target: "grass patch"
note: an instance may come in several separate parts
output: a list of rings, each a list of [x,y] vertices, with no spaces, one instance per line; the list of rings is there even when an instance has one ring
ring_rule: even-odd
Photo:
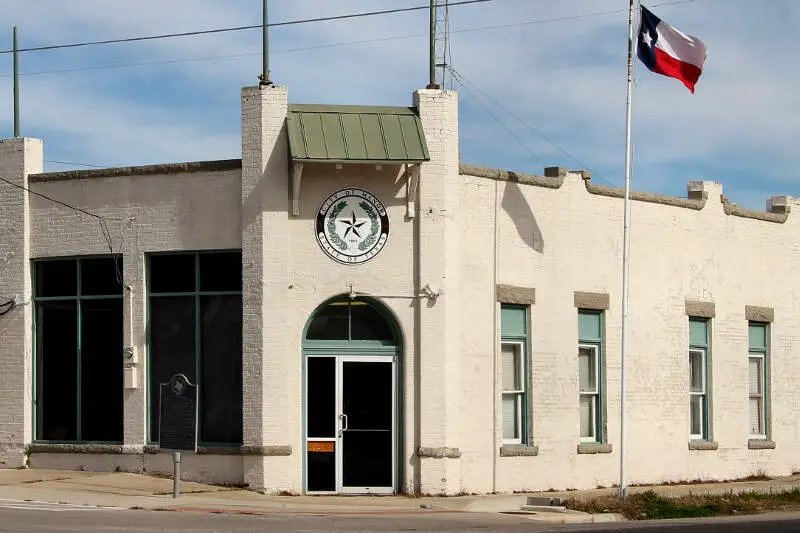
[[[750,514],[774,510],[800,510],[800,487],[790,491],[766,493],[753,492],[719,495],[689,495],[672,498],[660,496],[653,491],[629,495],[625,501],[619,501],[614,495],[585,501],[570,499],[565,502],[565,506],[571,509],[595,514],[600,513],[620,513],[630,520],[637,520],[687,518]]]

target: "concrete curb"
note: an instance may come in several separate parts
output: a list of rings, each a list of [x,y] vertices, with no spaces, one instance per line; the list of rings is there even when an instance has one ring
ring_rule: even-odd
[[[550,523],[571,524],[605,523],[616,522],[624,522],[628,521],[623,515],[616,513],[591,514],[567,509],[563,512],[522,510],[518,511],[506,511],[499,514],[520,515],[525,516],[530,520]]]
[[[372,510],[368,511],[362,510],[333,511],[329,510],[310,510],[306,509],[286,510],[231,509],[227,508],[185,507],[176,507],[174,508],[155,508],[150,510],[154,511],[173,512],[191,512],[215,514],[236,515],[302,515],[325,516],[333,515],[340,516],[368,516],[391,515],[428,514],[463,514],[465,511],[452,510],[410,509],[394,509]]]

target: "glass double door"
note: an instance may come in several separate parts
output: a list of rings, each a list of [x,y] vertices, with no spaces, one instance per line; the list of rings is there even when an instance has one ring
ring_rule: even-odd
[[[392,493],[396,492],[397,462],[396,422],[396,365],[394,356],[308,356],[306,371],[306,492],[365,493]]]

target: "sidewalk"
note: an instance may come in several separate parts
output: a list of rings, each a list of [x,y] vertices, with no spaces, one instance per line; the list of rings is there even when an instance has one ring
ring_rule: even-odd
[[[490,513],[519,512],[530,494],[508,494],[444,497],[371,496],[279,496],[265,495],[245,490],[220,487],[185,481],[181,483],[181,497],[172,499],[172,479],[125,473],[110,473],[32,470],[0,470],[0,500],[28,501],[96,506],[123,509],[141,509],[224,513],[269,514],[284,513],[329,515],[334,514],[361,515],[420,513]],[[800,487],[800,475],[772,480],[707,484],[631,487],[630,493],[652,490],[666,496],[705,493],[716,494],[747,491],[782,491]],[[527,518],[561,522],[586,522],[615,519],[611,516],[545,512],[529,514]],[[536,493],[535,496],[587,499],[600,496],[617,494],[615,488],[578,491]]]

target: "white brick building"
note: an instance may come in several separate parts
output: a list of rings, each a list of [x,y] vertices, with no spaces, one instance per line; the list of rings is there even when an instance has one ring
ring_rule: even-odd
[[[200,385],[199,452],[183,459],[187,479],[242,484],[264,491],[474,493],[609,486],[618,481],[622,222],[622,191],[593,184],[588,173],[549,168],[540,177],[468,165],[459,162],[457,94],[419,90],[410,108],[292,106],[285,87],[254,87],[242,91],[242,159],[43,174],[43,143],[35,139],[0,140],[0,178],[0,213],[0,466],[170,473],[172,456],[158,448],[158,385],[179,372]],[[767,212],[747,211],[727,202],[719,183],[690,182],[686,199],[635,192],[633,207],[626,455],[629,483],[783,475],[798,470],[800,365],[792,346],[800,335],[799,224],[790,212],[794,198],[772,197]]]

